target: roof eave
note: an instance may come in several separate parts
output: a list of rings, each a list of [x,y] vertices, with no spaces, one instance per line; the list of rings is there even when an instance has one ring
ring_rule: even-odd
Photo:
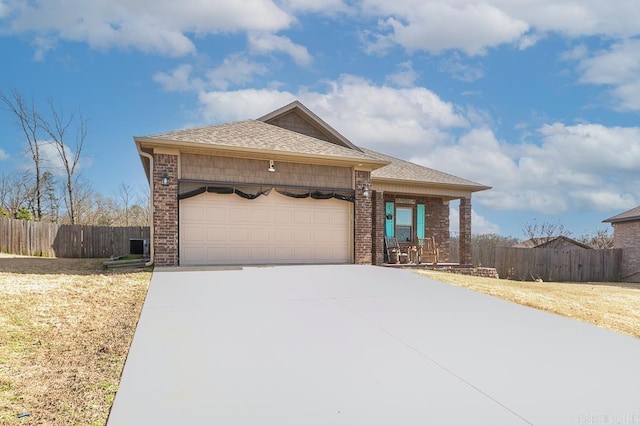
[[[166,139],[143,137],[134,137],[135,142],[142,150],[142,146],[155,147],[153,146],[179,149],[193,149],[207,151],[212,151],[225,152],[231,154],[253,154],[258,158],[262,158],[299,160],[311,164],[339,164],[372,171],[390,164],[389,162],[372,158],[359,158],[320,154],[315,153],[311,154],[300,153],[288,151],[263,149],[246,147],[240,147],[216,144],[207,144]]]
[[[470,192],[477,192],[492,189],[492,187],[483,185],[470,185],[450,183],[434,182],[430,181],[412,180],[403,179],[395,178],[391,178],[371,177],[372,182],[390,183],[405,184],[410,184],[419,185],[427,187],[450,188],[455,188],[461,190],[467,190]]]
[[[631,216],[633,217],[621,218],[617,219],[614,217],[607,219],[606,219],[601,222],[606,223],[610,223],[612,224],[624,222],[639,221],[640,221],[640,216]]]

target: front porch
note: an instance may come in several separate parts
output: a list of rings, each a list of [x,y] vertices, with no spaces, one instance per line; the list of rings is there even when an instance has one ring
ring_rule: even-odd
[[[450,234],[450,200],[459,200],[459,254],[460,264],[467,266],[472,265],[471,252],[471,194],[467,192],[462,197],[458,194],[436,195],[390,192],[374,190],[371,198],[372,234],[372,263],[378,265],[430,265],[434,267],[438,265],[452,266],[456,264],[450,262],[451,245]],[[387,246],[390,241],[395,245],[395,250]]]

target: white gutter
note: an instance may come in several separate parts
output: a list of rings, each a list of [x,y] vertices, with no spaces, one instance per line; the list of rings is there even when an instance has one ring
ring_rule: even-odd
[[[136,144],[140,155],[149,159],[149,175],[150,197],[150,248],[150,261],[145,263],[145,266],[152,266],[154,262],[154,225],[153,227],[154,219],[154,210],[153,197],[154,193],[153,176],[154,164],[153,160],[153,156],[147,153],[142,151],[140,146]]]

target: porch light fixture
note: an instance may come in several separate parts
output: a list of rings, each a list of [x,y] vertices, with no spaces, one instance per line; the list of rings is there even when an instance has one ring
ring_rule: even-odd
[[[273,162],[273,160],[269,160],[269,166],[268,171],[271,172],[275,172],[274,160]]]
[[[169,177],[167,172],[165,170],[161,177],[161,185],[166,187],[167,186],[169,185]]]
[[[370,185],[369,183],[365,183],[362,187],[362,194],[364,198],[369,198],[370,194]]]

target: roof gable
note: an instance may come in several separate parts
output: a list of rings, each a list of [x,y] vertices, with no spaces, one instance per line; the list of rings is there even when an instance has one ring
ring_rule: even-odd
[[[347,148],[362,152],[360,149],[305,106],[300,101],[295,101],[287,105],[261,117],[257,120],[273,125],[332,143]]]

